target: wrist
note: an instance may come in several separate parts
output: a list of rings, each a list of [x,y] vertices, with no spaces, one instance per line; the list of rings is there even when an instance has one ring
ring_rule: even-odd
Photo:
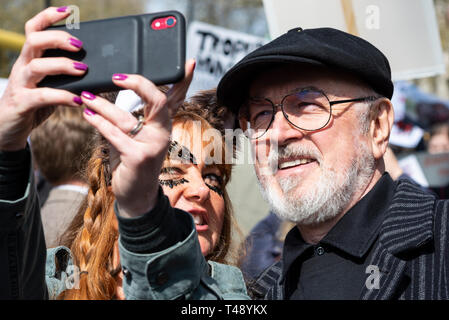
[[[133,201],[126,201],[129,199],[122,199],[124,200],[117,199],[117,203],[118,213],[121,217],[128,218],[133,218],[141,216],[150,211],[156,206],[158,195],[158,186],[154,189],[145,194],[141,199]]]

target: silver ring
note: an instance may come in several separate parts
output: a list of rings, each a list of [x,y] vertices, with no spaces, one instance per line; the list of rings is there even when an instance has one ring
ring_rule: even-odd
[[[133,136],[137,135],[142,128],[144,124],[144,118],[143,116],[139,116],[138,118],[138,122],[137,123],[134,127],[129,133],[129,136],[133,137]]]

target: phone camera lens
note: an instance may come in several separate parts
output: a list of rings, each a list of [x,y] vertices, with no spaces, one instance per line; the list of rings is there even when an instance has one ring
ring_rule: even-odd
[[[174,23],[174,19],[172,18],[168,18],[166,22],[168,26],[172,26]]]

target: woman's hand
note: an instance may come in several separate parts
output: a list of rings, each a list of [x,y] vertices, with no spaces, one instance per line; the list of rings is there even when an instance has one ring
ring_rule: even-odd
[[[82,42],[64,31],[42,31],[55,23],[66,18],[70,13],[66,7],[49,7],[28,21],[25,26],[26,41],[16,62],[13,67],[8,80],[8,84],[0,101],[0,151],[15,151],[25,148],[27,139],[33,127],[37,126],[51,114],[55,106],[60,104],[77,107],[81,104],[81,99],[68,91],[49,88],[37,88],[37,84],[47,75],[65,74],[72,75],[83,75],[86,71],[86,66],[78,64],[73,60],[63,57],[42,58],[43,52],[47,49],[60,49],[75,52],[80,50]]]
[[[184,79],[172,87],[167,94],[162,93],[151,81],[139,75],[114,75],[113,80],[116,85],[126,89],[130,89],[137,93],[144,102],[144,125],[134,137],[129,134],[138,122],[132,114],[119,108],[106,100],[87,92],[83,92],[81,96],[88,109],[85,110],[85,118],[108,140],[112,147],[110,151],[110,163],[112,171],[112,189],[118,203],[121,216],[132,217],[144,214],[155,206],[158,192],[158,178],[160,170],[168,149],[171,132],[171,115],[183,102],[192,78],[195,64],[194,60],[188,60],[185,65],[186,74]]]

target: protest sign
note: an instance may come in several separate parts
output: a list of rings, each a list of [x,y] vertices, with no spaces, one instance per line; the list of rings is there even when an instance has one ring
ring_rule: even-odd
[[[190,24],[187,35],[187,58],[195,58],[197,63],[192,83],[187,94],[188,98],[200,90],[211,89],[217,86],[224,73],[249,53],[266,43],[266,39],[201,22],[195,21]],[[268,204],[264,200],[259,191],[253,166],[244,156],[245,152],[239,152],[233,170],[233,177],[227,187],[228,192],[233,205],[236,218],[243,232],[247,234],[255,224],[268,214],[269,210]]]
[[[415,152],[417,153],[410,154],[398,160],[398,162],[403,171],[424,187],[444,187],[449,185],[449,153],[431,154],[424,152]]]
[[[271,37],[276,37],[289,30],[296,27],[308,28],[331,27],[357,35],[372,43],[386,55],[391,65],[393,81],[406,80],[432,76],[445,73],[445,68],[437,22],[434,7],[432,0],[396,0],[392,1],[378,0],[317,0],[263,0]]]
[[[262,38],[247,34],[200,22],[195,21],[190,24],[187,36],[187,58],[195,58],[197,63],[193,80],[188,95],[189,96],[199,90],[210,89],[216,87],[219,81],[227,70],[228,70],[241,59],[250,52],[263,45],[266,41]]]

